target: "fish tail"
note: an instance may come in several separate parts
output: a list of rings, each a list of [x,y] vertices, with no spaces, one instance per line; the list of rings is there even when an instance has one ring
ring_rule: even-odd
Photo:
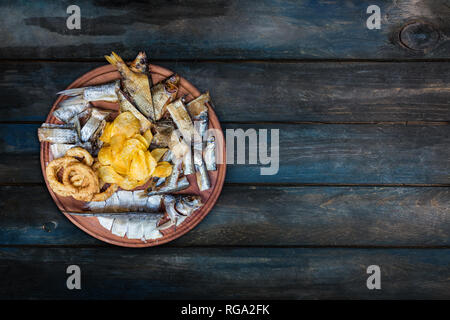
[[[114,52],[112,52],[110,56],[106,55],[105,56],[106,60],[111,64],[115,66],[119,65],[117,64],[122,64],[124,63],[121,57]]]
[[[75,96],[82,95],[84,93],[85,87],[81,87],[83,88],[76,88],[64,90],[57,93],[59,95],[71,96]]]
[[[82,104],[85,105],[87,103],[83,97],[84,96],[75,96],[70,98],[69,98],[65,100],[60,103],[60,107],[65,107]]]

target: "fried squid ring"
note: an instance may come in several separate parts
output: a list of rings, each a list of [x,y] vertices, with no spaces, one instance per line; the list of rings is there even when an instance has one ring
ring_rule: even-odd
[[[99,180],[97,176],[93,170],[88,166],[82,163],[72,163],[65,167],[62,179],[64,186],[71,186],[68,188],[76,190],[70,195],[75,199],[85,201],[90,201],[95,193],[99,193]],[[72,184],[70,177],[75,175],[82,177],[82,182],[80,186],[76,186]]]
[[[95,194],[92,198],[91,201],[104,201],[106,200],[114,194],[118,189],[118,185],[116,184],[110,184],[106,190],[100,193]]]
[[[90,167],[93,164],[94,160],[90,153],[86,150],[80,147],[75,147],[70,149],[66,152],[66,156],[74,157],[77,158],[81,159],[80,161],[84,163],[86,165]]]
[[[49,163],[46,168],[46,174],[49,185],[54,192],[62,196],[69,196],[76,191],[75,187],[71,185],[67,186],[62,183],[58,180],[58,173],[61,169],[70,164],[79,163],[77,159],[70,157],[64,157],[53,160]]]

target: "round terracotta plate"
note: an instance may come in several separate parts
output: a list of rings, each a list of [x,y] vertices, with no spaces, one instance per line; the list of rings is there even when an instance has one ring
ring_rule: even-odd
[[[144,241],[137,239],[130,239],[113,235],[110,231],[102,227],[96,217],[89,217],[73,216],[63,212],[85,211],[85,203],[74,199],[70,197],[62,197],[54,193],[49,187],[45,171],[46,166],[52,159],[49,149],[49,143],[41,143],[40,152],[41,167],[47,187],[58,208],[62,211],[69,220],[81,229],[92,236],[103,241],[116,245],[127,247],[145,247],[163,244],[182,236],[196,226],[210,211],[216,202],[222,189],[225,177],[226,168],[225,161],[225,146],[224,139],[220,124],[214,111],[209,104],[209,128],[218,129],[219,134],[216,146],[221,150],[216,154],[223,159],[216,159],[220,164],[217,165],[217,171],[209,171],[211,183],[211,188],[200,193],[195,180],[195,175],[189,175],[190,187],[178,193],[181,194],[193,194],[200,195],[204,204],[200,209],[196,211],[181,224],[175,228],[173,227],[163,231],[163,237],[158,239]],[[97,68],[85,74],[72,83],[68,88],[74,88],[102,84],[121,78],[113,65],[109,65]],[[178,97],[186,95],[186,100],[189,101],[199,96],[201,94],[193,85],[183,78],[181,78]],[[152,82],[154,84],[173,74],[173,72],[164,68],[154,65],[150,65],[152,73]],[[60,96],[54,104],[46,120],[47,123],[62,123],[53,116],[53,112],[60,102],[68,97]],[[98,101],[91,104],[97,107],[118,110],[118,104]]]

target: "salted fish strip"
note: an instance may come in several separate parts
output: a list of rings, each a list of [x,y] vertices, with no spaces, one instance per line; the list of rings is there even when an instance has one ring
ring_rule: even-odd
[[[38,130],[38,137],[40,142],[45,142],[61,144],[75,144],[78,140],[78,135],[76,130],[74,126],[52,124],[48,124],[44,123]]]
[[[128,221],[129,219],[125,217],[121,217],[117,218],[114,218],[114,221],[112,226],[111,231],[114,235],[116,235],[120,237],[124,237],[127,232],[128,228]]]
[[[95,133],[99,133],[98,132],[99,127],[103,126],[104,127],[106,123],[102,122],[111,114],[111,111],[101,110],[96,108],[92,108],[91,111],[90,117],[89,119],[81,129],[80,136],[81,141],[84,142],[90,141],[95,135],[96,137]]]
[[[117,102],[118,100],[116,93],[116,91],[120,86],[120,79],[112,82],[104,84],[79,88],[75,88],[64,90],[57,93],[63,95],[74,97],[81,101],[86,102],[98,101]],[[72,102],[69,101],[65,103],[67,105]]]
[[[63,122],[69,123],[74,117],[76,117],[88,108],[91,105],[86,101],[79,97],[72,97],[65,100],[60,103],[58,108],[52,114],[59,120]]]
[[[127,233],[126,235],[128,239],[142,239],[144,235],[143,223],[143,219],[139,218],[129,218],[128,221]]]
[[[111,231],[112,226],[114,222],[114,218],[104,217],[98,217],[98,220],[101,226],[110,231]]]

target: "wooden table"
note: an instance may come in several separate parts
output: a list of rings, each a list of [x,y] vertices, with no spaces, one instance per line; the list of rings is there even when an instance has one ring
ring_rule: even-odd
[[[76,1],[81,10],[81,30],[68,30],[66,25],[68,1],[38,1],[1,2],[0,67],[0,151],[0,298],[130,298],[134,299],[181,298],[252,298],[325,299],[450,298],[450,6],[448,1],[273,1],[219,1],[141,2]],[[56,208],[44,184],[40,168],[36,130],[45,118],[58,92],[87,71],[105,64],[103,56],[113,50],[130,60],[142,49],[150,55],[152,62],[178,72],[203,91],[210,89],[223,128],[280,129],[280,170],[276,176],[260,176],[260,165],[229,165],[224,190],[215,208],[199,226],[183,237],[165,246],[138,250],[109,246],[76,229]],[[82,269],[82,290],[66,289],[66,268],[74,263]],[[381,269],[381,290],[367,290],[367,266],[378,265]],[[375,4],[381,8],[381,29],[367,29],[367,6]]]

